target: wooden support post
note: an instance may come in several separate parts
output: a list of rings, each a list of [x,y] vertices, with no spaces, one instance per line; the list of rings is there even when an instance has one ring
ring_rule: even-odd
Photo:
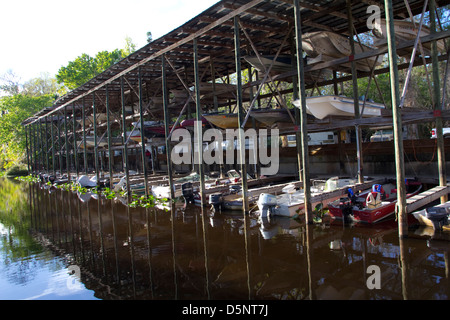
[[[126,177],[126,181],[127,195],[129,201],[131,198],[130,182],[129,175],[129,167],[128,152],[126,130],[126,114],[125,101],[124,82],[124,78],[122,77],[121,76],[120,81],[121,98],[122,112],[122,131],[123,153],[123,158],[124,168]]]
[[[242,77],[241,68],[240,37],[239,18],[237,15],[234,19],[234,34],[235,56],[236,69],[237,89],[237,98],[236,100],[238,113],[239,147],[239,155],[241,167],[242,194],[243,206],[243,210],[245,214],[249,213],[248,187],[247,180],[246,154],[245,141],[244,130],[243,126],[244,120],[243,99],[242,94]]]
[[[301,19],[300,7],[299,0],[294,0],[295,31],[296,39],[296,48],[298,77],[299,97],[301,107],[300,118],[301,141],[302,161],[302,174],[304,190],[305,212],[306,223],[309,224],[313,223],[312,218],[311,197],[311,193],[310,189],[311,185],[309,177],[309,157],[308,140],[307,123],[306,102],[306,98],[304,76],[304,71],[302,51],[302,42]]]
[[[168,172],[169,183],[171,199],[175,199],[175,193],[173,179],[173,174],[171,156],[171,145],[169,137],[170,129],[169,100],[168,96],[167,79],[167,73],[165,61],[165,55],[163,54],[161,58],[162,65],[161,69],[162,73],[162,86],[164,117],[164,123],[166,143],[167,172]]]
[[[439,64],[437,46],[437,42],[433,41],[431,45],[432,68],[434,105],[433,108],[435,110],[436,118],[437,151],[439,178],[439,186],[446,186],[447,182],[445,162],[445,153],[443,133],[443,123],[441,115],[442,108],[440,94]],[[430,34],[436,34],[436,13],[435,15],[436,5],[435,0],[430,0],[429,6],[430,20]],[[441,198],[441,203],[444,203],[448,201],[448,196],[446,195]]]
[[[94,132],[94,158],[96,175],[97,181],[97,185],[99,184],[100,178],[99,166],[98,147],[98,143],[97,122],[97,110],[95,92],[92,93],[93,105],[93,112]]]
[[[143,113],[144,115],[143,99],[142,76],[142,69],[139,65],[138,72],[138,82],[139,88],[138,92],[140,120],[141,143],[141,150],[142,166],[144,174],[144,175],[145,194],[147,198],[149,195],[149,189],[147,163],[145,152],[146,154],[146,148],[144,132],[144,118]]]
[[[395,156],[395,160],[397,187],[397,208],[399,231],[399,237],[402,238],[407,237],[408,233],[408,227],[406,205],[406,190],[405,181],[404,158],[402,134],[402,126],[401,113],[399,109],[400,98],[399,95],[399,83],[396,48],[394,22],[392,0],[385,0],[385,7],[387,28],[388,48],[390,75],[391,95],[393,118]]]
[[[194,141],[194,146],[192,149],[192,153],[195,154],[195,144],[197,144],[198,150],[198,164],[200,180],[200,186],[201,202],[202,208],[206,203],[205,186],[205,182],[203,160],[203,142],[202,119],[202,112],[200,96],[200,80],[199,76],[198,53],[198,48],[197,41],[196,37],[193,41],[194,58],[194,67],[195,89],[196,117],[196,123],[197,141]]]
[[[110,114],[109,92],[109,88],[108,83],[105,87],[106,101],[106,116],[107,126],[108,144],[108,148],[109,178],[110,184],[109,186],[112,190],[114,181],[113,176],[113,159],[114,153],[112,149],[112,139],[111,126],[110,121],[111,123]]]

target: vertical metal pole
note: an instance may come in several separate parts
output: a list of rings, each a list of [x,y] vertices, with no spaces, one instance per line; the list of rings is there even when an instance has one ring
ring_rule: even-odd
[[[364,183],[363,168],[362,145],[361,132],[361,128],[357,125],[355,128],[356,139],[357,155],[357,167],[358,183]],[[355,119],[359,119],[361,116],[359,106],[359,101],[357,73],[356,62],[352,60],[351,66],[353,93]],[[352,57],[355,55],[355,47],[353,35],[353,18],[351,10],[351,0],[347,0],[347,11],[349,34],[350,35],[349,39]]]
[[[50,158],[49,143],[48,126],[48,116],[46,116],[45,119],[45,137],[46,153],[47,157],[46,158],[46,171],[49,175],[50,169]]]
[[[236,99],[238,113],[239,135],[239,148],[240,146],[239,154],[241,166],[242,195],[243,205],[243,210],[246,215],[249,211],[248,190],[247,177],[246,156],[245,142],[244,129],[242,126],[244,120],[244,116],[242,90],[242,78],[241,67],[240,36],[239,21],[239,17],[235,16],[234,19],[234,34],[235,56],[236,71],[237,87],[237,101]]]
[[[62,131],[61,124],[62,112],[58,112],[57,115],[58,136],[59,152],[59,172],[62,177],[63,171],[63,158],[62,151],[63,147],[62,136]]]
[[[34,127],[34,137],[35,155],[35,173],[38,173],[39,171],[39,151],[38,147],[39,147],[38,143],[38,139],[37,122],[36,122],[33,127]]]
[[[440,93],[439,64],[438,55],[437,42],[433,40],[431,48],[432,65],[434,106],[432,107],[435,111],[436,117],[437,150],[438,167],[439,175],[439,182],[440,186],[446,186],[447,182],[445,162],[445,153],[443,133],[443,123],[441,113],[442,109]],[[436,5],[435,0],[431,0],[429,4],[430,22],[430,34],[436,34]],[[441,203],[445,203],[448,199],[448,195],[441,197]]]
[[[88,164],[87,153],[86,134],[86,110],[85,99],[83,96],[82,107],[82,123],[83,137],[84,163],[84,171],[87,176],[88,173]]]
[[[39,131],[39,136],[40,142],[39,144],[40,148],[40,152],[41,158],[40,156],[41,166],[41,171],[42,173],[45,172],[45,157],[46,151],[44,147],[44,139],[43,134],[44,136],[43,123],[41,118],[38,123],[39,123],[38,127]]]
[[[95,167],[97,182],[97,186],[99,185],[100,177],[99,167],[98,146],[97,122],[97,108],[96,104],[95,91],[92,95],[93,103],[92,101],[93,107],[93,112],[94,132],[94,157]]]
[[[385,0],[385,7],[387,28],[388,50],[390,74],[391,94],[393,117],[394,140],[395,154],[396,177],[397,183],[397,207],[399,230],[399,238],[407,237],[408,233],[408,229],[406,205],[406,189],[405,182],[404,159],[402,133],[402,123],[400,110],[398,108],[400,100],[399,93],[399,82],[397,61],[395,35],[393,9],[392,4],[392,0]]]
[[[139,101],[140,123],[141,137],[142,143],[141,141],[142,165],[144,174],[145,194],[147,198],[149,195],[148,172],[147,167],[146,154],[145,156],[146,149],[145,145],[144,126],[144,121],[143,112],[144,114],[143,105],[143,100],[142,77],[142,71],[140,65],[138,68],[138,73],[139,95]]]
[[[296,139],[297,165],[298,165],[298,177],[299,181],[303,181],[302,172],[301,167],[302,169],[302,161],[301,134],[297,129],[295,133]],[[291,101],[296,101],[299,97],[298,82],[299,84],[298,74],[293,77],[293,100]],[[292,39],[291,48],[291,59],[296,69],[298,70],[296,55],[296,50],[295,41],[296,40]],[[295,125],[298,129],[300,126],[300,108],[294,108]]]
[[[170,132],[169,127],[170,118],[168,106],[169,104],[168,97],[167,82],[165,58],[165,55],[162,55],[161,59],[162,65],[162,82],[164,117],[165,128],[166,148],[167,166],[169,182],[170,191],[171,199],[175,199],[175,193],[173,181],[173,173],[171,157],[171,146],[170,142],[168,138]]]
[[[32,126],[30,123],[27,127],[28,131],[29,148],[30,162],[30,168],[29,173],[30,175],[33,171],[34,173],[34,165],[33,148],[32,130]]]
[[[299,80],[299,97],[301,104],[300,122],[301,136],[302,160],[302,172],[304,192],[305,212],[306,223],[309,224],[313,223],[312,219],[311,198],[309,174],[309,157],[308,140],[307,123],[306,102],[306,98],[304,76],[304,71],[302,51],[302,41],[301,20],[299,0],[294,0],[295,29],[296,35],[297,64]]]
[[[112,189],[114,184],[113,173],[113,156],[114,154],[112,148],[111,126],[110,121],[110,113],[109,92],[109,87],[106,83],[105,89],[106,93],[106,114],[108,142],[109,168],[109,179],[110,183],[109,187]]]
[[[194,67],[195,87],[196,109],[196,125],[197,139],[196,143],[198,147],[198,153],[200,182],[201,204],[203,207],[206,203],[205,186],[204,170],[203,163],[203,146],[202,139],[203,137],[201,116],[202,112],[200,97],[200,82],[199,75],[198,54],[198,50],[197,39],[193,39],[194,59]],[[195,153],[195,143],[193,149],[192,147],[192,152]]]
[[[70,171],[70,159],[69,146],[68,127],[68,121],[67,106],[64,106],[64,119],[65,137],[66,157],[66,168],[68,179],[69,184],[71,180]]]
[[[50,125],[51,142],[52,148],[52,165],[53,175],[56,176],[56,167],[55,156],[56,156],[55,152],[55,148],[54,129],[54,115],[51,116]]]
[[[124,80],[122,76],[120,79],[121,96],[122,112],[122,120],[123,148],[123,152],[124,166],[126,178],[127,195],[128,199],[131,199],[130,184],[129,176],[128,157],[128,149],[126,141],[127,140],[126,133],[126,114],[125,101],[124,84]]]
[[[78,151],[77,143],[76,124],[77,126],[76,117],[75,104],[72,104],[72,108],[73,124],[73,147],[74,157],[74,161],[76,173],[77,180],[79,176],[79,170]]]
[[[28,132],[27,134],[28,128],[30,126],[26,125],[28,126],[24,126],[25,136],[26,149],[27,161],[27,169],[29,175],[31,171],[30,168],[30,158],[29,145]]]

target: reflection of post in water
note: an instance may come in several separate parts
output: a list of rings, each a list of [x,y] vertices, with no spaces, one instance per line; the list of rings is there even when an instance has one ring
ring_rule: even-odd
[[[149,275],[149,285],[151,297],[153,300],[154,296],[154,288],[153,278],[152,257],[152,250],[151,235],[151,231],[150,227],[151,225],[150,220],[149,209],[145,208],[146,221],[147,227],[147,235],[148,255]]]
[[[114,251],[115,255],[116,271],[116,282],[119,283],[120,281],[119,259],[118,254],[117,234],[116,230],[115,213],[114,199],[110,199],[111,205],[111,218],[113,230],[113,235]]]
[[[407,240],[403,237],[399,237],[400,258],[399,265],[401,271],[402,287],[402,292],[403,298],[404,300],[408,300],[409,284],[408,271],[409,267],[408,254],[408,248],[406,244]]]
[[[78,215],[78,226],[79,232],[80,248],[81,254],[80,258],[81,263],[85,264],[84,246],[83,242],[84,240],[83,236],[82,219],[82,204],[77,198],[76,205],[77,203]]]
[[[251,271],[250,266],[252,265],[251,260],[251,238],[249,234],[250,224],[250,220],[249,215],[244,212],[243,216],[244,222],[244,241],[245,247],[246,261],[247,281],[248,295],[248,299],[251,300],[254,298],[254,294],[252,288],[252,282]]]
[[[207,218],[206,216],[207,212],[204,206],[202,204],[201,209],[201,214],[203,241],[204,252],[205,266],[206,291],[207,295],[207,299],[209,300],[211,299],[210,284],[211,282],[209,268],[209,262],[208,255],[209,257],[208,240],[207,242],[208,236]]]
[[[90,256],[91,268],[93,268],[95,267],[94,262],[94,250],[93,246],[92,227],[92,220],[91,211],[90,207],[89,202],[86,202],[87,211],[88,215],[88,224],[89,240],[90,252]]]
[[[133,232],[132,225],[132,216],[130,213],[130,207],[126,206],[127,213],[128,219],[128,227],[129,241],[130,255],[132,271],[131,273],[133,286],[133,298],[136,298],[136,281],[135,276],[136,272],[135,267],[134,246]]]
[[[99,226],[99,231],[100,243],[101,247],[100,251],[102,263],[103,276],[106,276],[106,271],[105,256],[105,252],[103,234],[103,225],[102,221],[101,210],[102,200],[100,196],[99,197],[97,203],[97,210]]]
[[[175,209],[174,205],[172,201],[170,201],[171,209],[170,208],[171,221],[171,225],[172,245],[173,263],[174,283],[174,290],[175,294],[174,295],[174,299],[177,300],[179,299],[177,280],[177,269],[176,267],[177,263],[175,237]]]
[[[316,295],[314,291],[313,290],[313,282],[314,284],[312,273],[312,267],[311,263],[312,259],[313,234],[313,227],[315,227],[311,224],[306,223],[305,226],[306,244],[306,248],[307,270],[308,278],[309,298],[310,300],[314,300],[316,299]]]

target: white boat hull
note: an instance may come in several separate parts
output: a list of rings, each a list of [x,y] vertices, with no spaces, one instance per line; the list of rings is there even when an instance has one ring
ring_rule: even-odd
[[[307,113],[319,119],[323,119],[328,116],[354,116],[354,103],[352,98],[349,98],[337,96],[318,96],[307,98],[306,103]],[[381,104],[366,101],[363,112],[363,101],[359,101],[359,107],[363,117],[372,117],[381,116],[381,112],[385,107]],[[300,108],[300,103],[298,99],[292,103],[297,107]]]

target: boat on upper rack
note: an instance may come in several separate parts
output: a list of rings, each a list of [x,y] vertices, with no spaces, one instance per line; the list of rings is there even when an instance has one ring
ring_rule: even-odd
[[[238,114],[236,113],[211,113],[209,114],[203,114],[203,117],[210,123],[217,127],[224,129],[236,129],[239,127],[238,122]],[[256,128],[267,128],[264,124],[257,121],[256,124]],[[248,128],[252,128],[252,123],[251,121],[247,121],[245,126],[246,130]]]
[[[349,189],[347,198],[341,198],[328,204],[329,213],[332,218],[351,220],[351,221],[372,224],[391,217],[394,215],[397,202],[397,188],[394,180],[383,184],[374,184],[371,188],[357,194],[353,194],[353,190]],[[422,184],[416,180],[406,179],[406,188],[407,192],[406,197],[409,198],[419,193],[422,188]]]
[[[315,97],[310,97],[306,99],[306,103],[307,113],[319,119],[323,119],[328,116],[354,116],[354,99],[342,96],[317,96]],[[363,117],[372,117],[381,116],[381,112],[386,108],[383,104],[367,101],[359,100],[359,104],[360,112]],[[301,108],[300,100],[296,100],[292,103],[298,108]]]
[[[436,230],[441,230],[450,231],[449,221],[450,217],[450,200],[448,202],[431,207],[420,210],[412,213],[413,215],[418,221],[421,225],[433,227]]]
[[[288,110],[283,108],[281,109],[264,108],[262,109],[255,109],[251,111],[250,116],[259,122],[262,123],[271,128],[275,125],[282,126],[293,125],[295,117],[293,109]]]
[[[308,57],[307,64],[309,65],[321,62],[329,61],[341,58],[350,57],[352,54],[349,38],[345,36],[329,31],[319,31],[315,32],[310,32],[302,35],[302,48],[306,53]],[[382,63],[383,57],[379,56],[356,61],[356,69],[362,71],[369,72],[374,65],[379,65]],[[356,54],[372,50],[370,47],[357,42],[354,45]],[[342,65],[348,68],[351,66],[349,62]]]
[[[394,20],[394,27],[397,45],[401,41],[411,41],[416,39],[418,32],[419,24],[411,21],[403,20]],[[379,21],[375,21],[374,26],[372,32],[378,39],[374,42],[374,46],[380,48],[387,47],[387,34],[386,19],[380,19]],[[431,53],[431,42],[423,44],[424,54],[428,57]],[[430,30],[428,26],[422,25],[420,37],[422,37],[430,35]],[[440,40],[436,42],[437,46],[439,52],[446,52],[445,48],[445,44],[444,40]],[[412,50],[411,48],[406,50],[404,49],[400,50],[400,54],[401,53],[409,54]]]
[[[262,78],[266,70],[272,65],[270,74],[274,76],[277,75],[293,71],[295,71],[295,65],[292,61],[291,55],[280,54],[275,60],[275,55],[249,56],[245,56],[244,59],[256,69],[260,72],[259,77]],[[306,83],[313,83],[317,81],[321,81],[331,77],[333,72],[329,69],[322,69],[308,72],[304,73],[304,78]],[[308,65],[310,61],[314,61],[307,57],[305,60],[306,65]],[[289,79],[284,79],[285,81]]]

